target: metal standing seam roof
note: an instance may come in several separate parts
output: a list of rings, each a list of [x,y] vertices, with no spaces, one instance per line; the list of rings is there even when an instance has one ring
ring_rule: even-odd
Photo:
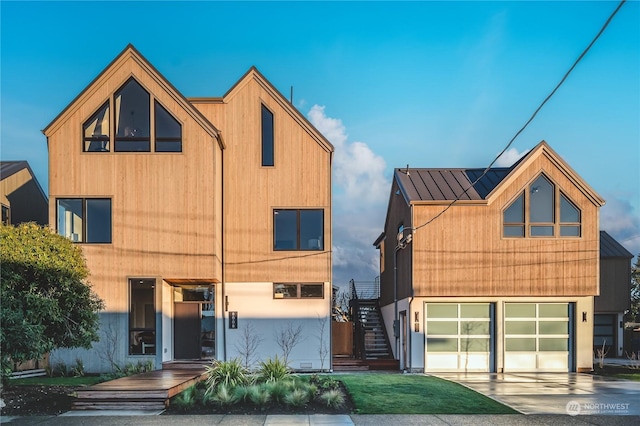
[[[421,201],[484,200],[499,183],[509,174],[513,167],[508,168],[492,168],[483,176],[484,169],[442,169],[412,168],[396,169],[395,174],[398,182],[407,195],[410,201]],[[481,178],[475,185],[471,186],[477,178]]]
[[[627,250],[617,241],[605,231],[600,231],[600,258],[616,257],[633,258],[633,254]]]
[[[0,179],[4,179],[16,173],[25,168],[28,168],[28,164],[27,161],[2,161],[0,164]]]

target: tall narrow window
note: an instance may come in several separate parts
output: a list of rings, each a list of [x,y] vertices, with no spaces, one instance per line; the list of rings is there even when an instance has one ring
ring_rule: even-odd
[[[554,235],[554,185],[549,182],[542,174],[530,186],[530,200],[529,204],[531,229],[530,230],[531,236],[539,236],[546,237]]]
[[[109,113],[109,102],[107,102],[83,125],[84,143],[84,152],[108,152],[110,148],[109,145],[110,124]]]
[[[274,211],[274,250],[323,250],[324,246],[323,240],[324,230],[323,218],[325,212],[321,209],[304,209],[296,210],[278,209]]]
[[[262,166],[274,166],[274,128],[273,113],[262,104],[261,116],[262,130]]]
[[[136,80],[130,79],[115,95],[115,124],[116,130],[115,147],[115,151],[120,152],[150,152],[150,96]]]
[[[8,207],[3,204],[1,205],[2,215],[1,220],[3,224],[8,225],[11,223],[10,218],[10,208]]]
[[[86,243],[111,243],[112,236],[111,199],[78,199],[57,199],[57,232],[75,242]]]
[[[154,102],[155,114],[155,152],[182,152],[182,140],[181,125],[165,108],[156,101]]]
[[[135,279],[129,279],[130,297],[129,322],[129,354],[152,355],[156,353],[156,320],[155,297],[155,279],[143,278],[137,278]]]

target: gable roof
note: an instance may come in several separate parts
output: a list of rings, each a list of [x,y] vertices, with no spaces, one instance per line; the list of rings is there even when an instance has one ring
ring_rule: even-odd
[[[267,91],[278,104],[303,128],[313,137],[320,146],[328,152],[334,152],[334,147],[320,131],[316,129],[300,111],[294,107],[292,103],[275,88],[272,83],[261,74],[255,66],[253,66],[223,95],[223,100],[230,98],[245,84],[252,80],[256,81],[263,89]]]
[[[33,182],[38,190],[46,201],[48,198],[38,181],[35,175],[29,165],[27,161],[2,161],[0,164],[0,180],[3,180],[25,169],[27,170]]]
[[[552,161],[576,186],[580,188],[593,203],[600,206],[604,205],[604,201],[573,169],[552,150],[546,142],[542,141],[509,168],[499,167],[487,169],[471,168],[467,169],[461,168],[444,169],[438,168],[413,168],[395,169],[394,178],[408,203],[433,202],[475,201],[479,202],[488,201],[499,193],[514,179],[523,172],[532,161],[540,155],[544,155]]]
[[[414,168],[410,169],[395,169],[395,177],[398,181],[401,189],[405,194],[405,198],[409,201],[448,201],[459,200],[463,201],[482,200],[508,175],[510,168],[492,168],[483,176],[484,169],[441,169]],[[477,183],[473,184],[478,179]]]
[[[42,131],[47,136],[59,125],[63,122],[65,117],[75,111],[86,98],[92,94],[94,90],[98,87],[101,80],[109,78],[110,72],[120,63],[131,59],[135,61],[161,86],[195,119],[208,133],[215,137],[224,150],[224,146],[219,136],[221,132],[196,108],[131,44],[128,44],[122,52],[112,61],[105,68],[99,75],[86,86],[84,90],[77,95],[66,108],[47,125]]]
[[[634,255],[624,248],[621,244],[605,231],[600,231],[600,258],[613,258],[618,257],[627,258],[631,259]]]

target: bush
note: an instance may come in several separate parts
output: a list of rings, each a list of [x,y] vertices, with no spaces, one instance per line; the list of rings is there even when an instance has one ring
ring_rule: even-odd
[[[322,393],[319,398],[322,402],[322,403],[328,407],[336,409],[342,407],[345,403],[345,399],[343,394],[341,390],[336,389],[332,389]]]
[[[208,396],[208,400],[216,403],[221,406],[225,406],[232,405],[236,403],[240,400],[240,396],[234,392],[234,389],[229,386],[224,384],[220,384],[217,388],[214,393]]]
[[[264,385],[253,385],[248,387],[248,396],[250,401],[256,405],[261,408],[265,407],[271,400],[271,396],[268,391]]]
[[[196,386],[191,386],[176,396],[172,402],[178,407],[186,411],[187,410],[195,405],[198,397],[198,392]]]
[[[295,388],[285,396],[284,401],[287,405],[296,407],[300,407],[305,405],[309,400],[308,392],[302,388]]]
[[[224,385],[232,388],[250,383],[250,375],[248,370],[244,367],[239,359],[236,359],[228,361],[220,361],[214,360],[210,365],[206,366],[206,372],[209,376],[206,380],[206,392],[210,394],[215,393],[216,389],[219,385]]]
[[[265,361],[261,361],[257,373],[257,378],[258,382],[278,382],[287,379],[290,375],[290,371],[286,363],[283,359],[279,359],[276,354],[275,358],[269,358]]]

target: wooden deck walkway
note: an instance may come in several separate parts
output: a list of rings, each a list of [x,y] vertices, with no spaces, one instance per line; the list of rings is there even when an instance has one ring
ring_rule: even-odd
[[[190,369],[172,369],[158,370],[117,379],[93,385],[77,391],[77,398],[73,405],[73,410],[106,410],[110,409],[119,410],[128,409],[161,410],[167,407],[170,398],[202,380],[206,379],[205,369],[188,368]]]

